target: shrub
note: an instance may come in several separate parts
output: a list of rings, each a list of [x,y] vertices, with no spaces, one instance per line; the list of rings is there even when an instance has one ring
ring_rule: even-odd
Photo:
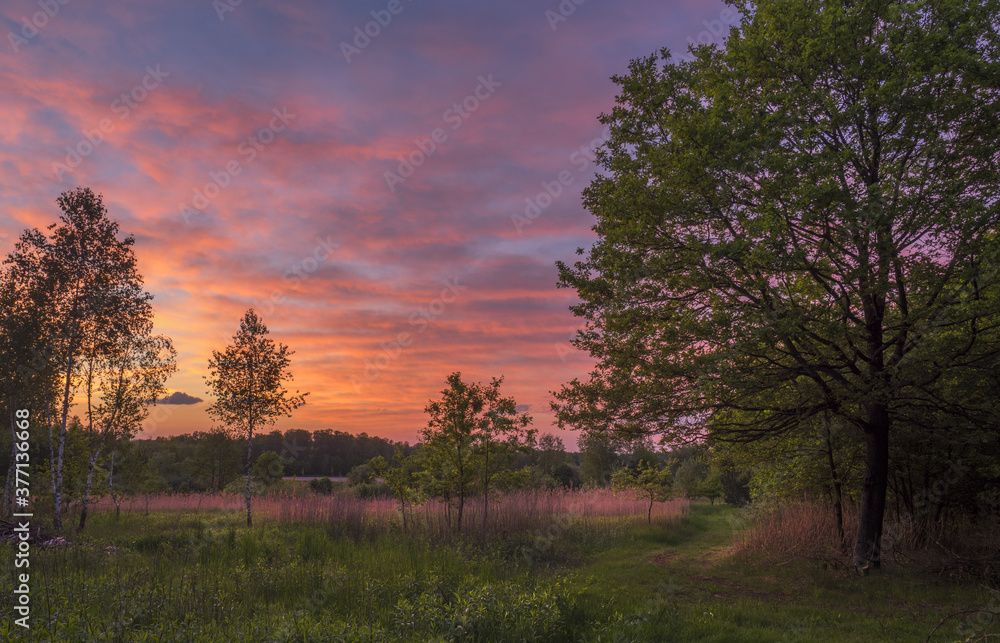
[[[348,480],[348,484],[352,487],[359,484],[370,484],[374,483],[377,475],[376,471],[368,463],[355,466],[349,471],[347,476]]]
[[[372,482],[363,482],[351,485],[350,489],[352,494],[359,499],[378,499],[394,497],[392,491],[384,482],[378,481]]]
[[[331,495],[334,488],[334,483],[328,476],[323,478],[317,478],[309,481],[308,485],[311,490],[319,494],[326,495]]]
[[[281,457],[276,453],[272,451],[266,451],[257,458],[252,470],[252,478],[260,482],[265,486],[270,486],[282,479],[284,475],[284,464]]]

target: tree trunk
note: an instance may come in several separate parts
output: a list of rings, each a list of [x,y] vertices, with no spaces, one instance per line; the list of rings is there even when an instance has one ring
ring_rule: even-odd
[[[888,479],[889,439],[890,420],[887,406],[883,403],[870,404],[867,410],[868,420],[865,429],[866,453],[866,468],[863,481],[858,530],[854,553],[854,567],[861,572],[866,572],[870,569],[879,569],[881,564],[881,545]]]
[[[97,461],[103,445],[99,444],[94,454],[89,463],[88,473],[83,494],[82,508],[78,530],[81,531],[84,529],[86,520],[89,501],[89,492],[91,487],[93,475],[95,470]],[[103,443],[103,435],[101,442]]]
[[[487,531],[489,482],[490,482],[489,467],[489,444],[487,440],[485,447],[484,482],[484,500],[482,534],[483,540],[485,543]]]
[[[251,479],[252,435],[252,428],[248,433],[248,447],[246,460],[247,462],[247,479],[246,496],[247,518],[247,526],[252,528],[251,501]]]
[[[57,458],[55,465],[56,473],[53,525],[56,531],[61,530],[62,526],[61,518],[62,502],[63,468],[65,445],[68,429],[68,416],[70,403],[71,383],[73,363],[73,352],[75,348],[75,335],[71,335],[67,351],[68,355],[64,389],[62,415]]]
[[[838,537],[842,551],[846,554],[846,544],[843,521],[842,486],[835,464],[832,442],[831,420],[827,412],[823,418],[825,430],[826,453],[831,474],[832,486],[832,495],[836,517]]]
[[[648,524],[651,525],[651,513],[653,506],[654,498],[652,492],[650,496],[650,501],[647,514]]]
[[[115,505],[115,514],[116,520],[120,515],[120,507],[119,498],[115,496],[113,486],[115,451],[113,450],[111,454],[109,477],[109,492]]]
[[[52,432],[54,424],[53,422],[52,401],[50,398],[47,407],[46,421],[49,435],[50,458],[49,460],[50,464],[49,468],[50,474],[51,490],[54,496],[56,488],[55,475],[55,469],[53,465],[55,461],[55,452],[54,441]]]
[[[12,445],[11,460],[8,469],[4,492],[4,497],[5,515],[9,516],[13,514],[14,502],[15,474],[17,449],[15,408],[15,401],[9,397],[8,404],[12,437]]]

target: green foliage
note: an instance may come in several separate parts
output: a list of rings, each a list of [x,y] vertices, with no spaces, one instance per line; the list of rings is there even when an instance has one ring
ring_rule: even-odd
[[[573,489],[579,487],[581,483],[581,477],[579,469],[573,465],[567,462],[563,462],[554,467],[550,474],[562,487]]]
[[[284,464],[282,458],[276,453],[272,451],[266,451],[257,458],[252,470],[252,477],[256,480],[260,481],[265,487],[270,487],[283,478],[284,474]]]
[[[697,493],[698,496],[709,499],[712,505],[718,499],[723,498],[724,490],[722,480],[722,472],[719,468],[712,466],[705,479],[700,482]]]
[[[233,343],[220,352],[213,350],[209,363],[209,375],[204,379],[216,398],[208,409],[210,416],[220,421],[230,430],[247,437],[246,490],[247,524],[252,524],[251,503],[251,466],[252,442],[255,429],[272,424],[281,415],[291,416],[291,411],[303,404],[306,394],[290,394],[283,385],[293,377],[288,369],[292,352],[283,344],[277,344],[267,336],[270,332],[252,308],[245,313]]]
[[[328,477],[324,477],[322,478],[315,478],[309,481],[308,485],[310,489],[319,494],[324,495],[331,495],[335,487],[335,483]]]
[[[702,483],[707,477],[708,471],[707,467],[696,458],[689,458],[682,463],[677,469],[674,475],[674,488],[687,498],[694,498],[698,496]]]
[[[581,467],[580,476],[583,483],[592,485],[603,486],[610,483],[612,474],[620,462],[619,446],[610,434],[600,432],[584,430],[578,439],[578,446],[581,456]]]
[[[235,479],[227,484],[223,491],[224,493],[236,495],[245,496],[247,492],[247,485],[245,480],[239,479]],[[250,488],[252,495],[257,496],[268,490],[263,482],[257,479],[251,479],[251,483]]]
[[[749,473],[749,489],[752,499],[761,501],[801,499],[805,496],[818,499],[831,497],[834,476],[841,481],[844,500],[848,502],[858,501],[861,491],[860,481],[864,468],[864,449],[854,428],[834,422],[828,435],[822,422],[818,419],[807,423],[811,430],[764,438],[753,443],[736,445],[719,443],[714,450],[728,462]]]
[[[748,484],[749,478],[745,474],[734,469],[724,470],[721,476],[721,481],[723,489],[723,498],[725,502],[736,507],[743,507],[750,503],[751,497]]]
[[[239,442],[223,427],[214,427],[207,432],[197,432],[191,436],[195,452],[183,462],[174,463],[175,469],[189,474],[192,481],[200,488],[208,490],[222,490],[241,473],[242,465],[242,456]],[[147,443],[147,448],[154,449],[165,441],[182,443],[184,436]]]
[[[376,481],[370,482],[361,482],[349,487],[351,495],[358,499],[393,498],[393,492],[383,481]]]
[[[425,497],[420,487],[420,481],[418,475],[420,465],[417,457],[413,455],[408,456],[404,454],[404,448],[397,444],[394,456],[395,466],[390,466],[382,456],[378,456],[370,461],[370,467],[383,479],[385,484],[399,503],[400,513],[402,518],[404,531],[408,528],[407,508],[415,504],[421,504],[425,501]]]
[[[157,472],[167,481],[170,489],[192,491],[221,490],[242,473],[245,475],[244,462],[247,447],[223,427],[214,427],[209,431],[134,441],[144,449]],[[363,433],[356,435],[340,431],[322,430],[311,432],[295,429],[273,431],[256,436],[252,444],[252,459],[256,460],[262,452],[273,451],[283,457],[285,475],[308,476],[346,475],[353,467],[368,461],[377,455],[390,458],[396,445],[393,441]],[[410,453],[412,448],[402,443],[403,452]]]
[[[352,486],[359,484],[370,484],[374,482],[378,474],[374,466],[370,463],[356,465],[351,469],[347,476],[349,485]]]
[[[498,485],[512,462],[514,453],[525,452],[534,441],[535,430],[527,428],[532,418],[526,413],[519,413],[514,398],[501,396],[499,390],[503,378],[494,378],[489,385],[464,383],[458,371],[447,377],[448,388],[443,390],[441,401],[430,401],[425,410],[431,416],[427,427],[422,432],[421,461],[423,465],[422,488],[428,496],[456,503],[455,531],[461,532],[464,506],[467,498],[478,491],[484,498],[484,527],[488,518],[489,495]]]
[[[889,3],[783,0],[736,4],[747,17],[722,46],[694,47],[692,62],[676,62],[667,51],[631,62],[628,75],[613,78],[620,88],[616,106],[600,119],[612,133],[598,160],[604,170],[584,192],[584,204],[596,216],[597,243],[572,267],[559,262],[560,286],[573,288],[582,301],[571,309],[587,323],[574,342],[598,361],[588,381],[574,380],[554,395],[559,424],[622,434],[663,434],[674,441],[706,434],[739,442],[810,430],[809,420],[827,413],[856,428],[866,452],[855,563],[861,569],[876,565],[889,477],[890,445],[916,438],[946,447],[997,433],[997,397],[981,394],[998,379],[1000,303],[996,238],[1000,217],[995,141],[1000,137],[998,0]]]
[[[612,488],[619,490],[635,490],[639,499],[645,499],[649,500],[648,521],[651,525],[651,513],[654,502],[663,502],[674,496],[671,487],[672,475],[669,468],[662,467],[655,461],[641,460],[635,468],[624,468],[616,470],[611,479]]]
[[[123,440],[111,446],[107,463],[108,475],[108,488],[118,511],[119,504],[125,497],[166,491],[168,487],[165,481],[153,467],[148,455],[143,448],[132,441]]]
[[[63,485],[61,491],[65,508],[83,500],[89,461],[87,437],[79,418],[74,416],[68,425],[63,458]],[[35,475],[37,481],[45,481],[36,486],[32,484],[32,493],[41,495],[47,500],[53,500],[51,481],[56,473],[55,462],[50,456],[49,449],[45,448],[42,452],[46,456]],[[99,478],[95,489],[107,489],[107,482],[102,471],[98,470],[95,475]],[[58,449],[58,442],[54,447]]]

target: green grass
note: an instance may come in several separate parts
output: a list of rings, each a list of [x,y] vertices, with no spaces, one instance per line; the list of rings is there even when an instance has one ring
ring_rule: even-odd
[[[1000,610],[998,602],[987,589],[974,583],[959,584],[941,580],[917,569],[888,565],[881,572],[863,578],[824,561],[792,560],[776,565],[756,564],[729,551],[736,536],[732,527],[733,508],[693,504],[690,520],[671,529],[647,529],[637,532],[634,539],[602,553],[576,569],[577,577],[588,578],[589,585],[612,588],[610,601],[588,596],[585,610],[612,609],[615,613],[615,637],[599,640],[716,641],[923,641],[945,616],[970,609]],[[977,622],[975,615],[948,619],[934,634],[933,641],[972,641],[991,633],[995,639],[999,628],[994,622]]]
[[[996,609],[997,600],[975,583],[959,585],[891,564],[879,574],[862,579],[817,561],[795,560],[779,565],[757,565],[728,553],[735,537],[731,508],[694,505],[688,520],[625,529],[581,521],[560,532],[544,551],[527,558],[521,554],[530,539],[524,534],[490,546],[436,544],[415,536],[387,534],[367,539],[313,524],[263,524],[247,530],[238,512],[167,512],[116,519],[97,513],[73,547],[32,551],[32,630],[26,635],[7,618],[0,625],[2,640],[73,641],[871,641],[923,640],[944,616],[969,608]],[[934,641],[973,640],[998,629],[963,616],[951,619],[935,634]],[[13,614],[11,592],[0,595],[0,611]],[[0,556],[13,560],[12,546],[3,545]]]

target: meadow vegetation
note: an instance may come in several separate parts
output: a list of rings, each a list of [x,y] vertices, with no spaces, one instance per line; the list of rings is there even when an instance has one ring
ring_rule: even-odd
[[[101,641],[763,641],[922,640],[947,616],[971,609],[997,610],[995,595],[967,578],[942,576],[905,559],[889,562],[878,580],[851,575],[814,537],[828,530],[804,531],[806,507],[794,507],[780,524],[729,506],[680,499],[658,504],[649,525],[644,500],[604,490],[516,493],[495,502],[488,537],[471,529],[459,538],[448,528],[440,503],[423,506],[405,533],[391,500],[360,500],[344,492],[325,497],[310,493],[268,495],[257,500],[255,527],[246,527],[242,495],[160,496],[134,500],[126,503],[117,519],[108,501],[91,508],[91,524],[68,544],[37,548],[32,563],[37,575],[33,628],[18,640]],[[976,640],[999,631],[986,613],[955,615],[936,631],[932,641]],[[775,536],[814,547],[772,551]],[[5,641],[16,634],[10,621],[0,624]],[[470,529],[479,507],[469,504]],[[3,610],[12,598],[4,592]]]

